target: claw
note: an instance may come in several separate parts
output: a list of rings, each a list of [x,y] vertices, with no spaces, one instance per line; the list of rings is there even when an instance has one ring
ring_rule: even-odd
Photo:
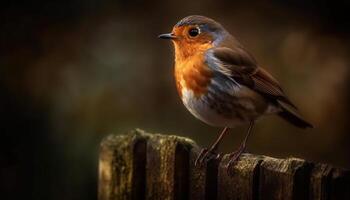
[[[222,158],[223,154],[222,153],[220,153],[218,154],[217,155],[215,158],[216,160],[217,158],[217,160]]]
[[[207,148],[203,148],[198,156],[195,161],[195,166],[198,167],[196,166],[201,166],[202,164],[202,158],[208,151],[208,149]]]
[[[213,159],[220,159],[222,156],[222,154],[216,154],[214,151],[214,150],[205,148],[203,149],[202,149],[200,153],[196,159],[195,164],[196,168],[198,166],[202,166],[203,164],[204,163],[205,163]]]
[[[228,174],[231,175],[233,174],[230,171],[231,166],[237,162],[242,154],[245,150],[245,146],[240,146],[240,148],[234,152],[229,155],[229,161],[225,166],[226,169]]]

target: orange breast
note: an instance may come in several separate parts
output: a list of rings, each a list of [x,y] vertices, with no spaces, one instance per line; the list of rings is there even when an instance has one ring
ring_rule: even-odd
[[[177,90],[182,98],[182,90],[185,88],[192,91],[196,97],[199,97],[207,92],[207,89],[210,82],[212,76],[212,72],[204,62],[204,58],[203,54],[198,54],[187,59],[181,60],[177,60],[175,64],[175,75]]]

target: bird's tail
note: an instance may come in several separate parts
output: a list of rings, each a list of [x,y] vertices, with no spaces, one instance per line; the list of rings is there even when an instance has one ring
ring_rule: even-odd
[[[300,128],[313,128],[313,125],[305,120],[295,111],[294,111],[284,104],[280,102],[279,102],[282,108],[282,111],[278,113],[279,116],[283,118],[283,119],[296,126]]]

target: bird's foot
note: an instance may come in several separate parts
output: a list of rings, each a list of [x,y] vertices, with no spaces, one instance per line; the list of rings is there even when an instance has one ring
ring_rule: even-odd
[[[225,166],[226,169],[228,174],[232,175],[233,170],[230,170],[230,169],[239,159],[243,152],[244,154],[245,150],[245,146],[243,145],[241,145],[237,150],[229,154],[229,161]]]
[[[206,163],[211,160],[215,159],[215,160],[220,158],[223,155],[220,153],[218,154],[214,151],[216,150],[211,149],[203,148],[200,153],[196,159],[195,164],[196,168],[197,166],[201,166],[205,163]]]

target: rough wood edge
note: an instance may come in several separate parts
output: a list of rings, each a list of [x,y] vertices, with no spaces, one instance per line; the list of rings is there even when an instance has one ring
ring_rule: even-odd
[[[229,169],[227,169],[226,165],[229,161],[229,155],[225,155],[222,160],[219,167],[218,194],[218,199],[244,199],[248,200],[257,199],[257,195],[259,179],[259,168],[263,158],[262,156],[255,156],[251,154],[243,154],[239,160],[236,165]],[[229,170],[231,172],[228,174]]]
[[[135,194],[133,190],[135,185],[133,185],[135,177],[133,173],[134,173],[134,165],[138,162],[134,162],[134,153],[136,144],[142,141],[146,141],[151,135],[139,129],[136,129],[131,131],[124,135],[109,135],[102,140],[100,148],[99,173],[99,178],[98,195],[100,200],[107,200],[114,199],[118,197],[117,199],[134,199],[133,194]]]
[[[214,161],[201,168],[194,168],[194,161],[201,149],[193,141],[187,138],[172,135],[150,134],[136,128],[124,135],[109,135],[101,141],[99,167],[99,183],[98,194],[100,200],[125,199],[150,199],[154,198],[163,199],[225,199],[229,198],[236,199],[332,199],[350,199],[350,170],[336,168],[326,164],[313,164],[304,160],[295,158],[280,159],[263,156],[244,154],[233,168],[233,176],[228,176],[224,167],[228,160],[227,155],[224,156],[222,161]],[[149,163],[150,155],[156,155],[158,160],[160,173],[151,173],[155,169]],[[149,177],[154,175],[156,181],[152,184]],[[161,186],[168,181],[169,186]]]

